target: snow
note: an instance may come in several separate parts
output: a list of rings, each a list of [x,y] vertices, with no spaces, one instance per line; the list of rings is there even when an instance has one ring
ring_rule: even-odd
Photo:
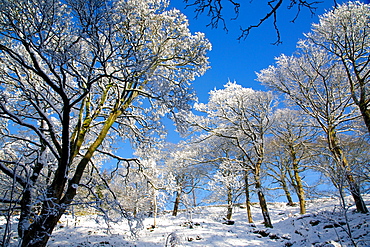
[[[153,218],[147,218],[144,222],[145,228],[138,234],[137,238],[133,238],[130,233],[127,222],[122,222],[118,224],[111,223],[109,229],[105,223],[103,218],[97,215],[72,216],[67,214],[60,220],[48,244],[49,247],[105,246],[155,247],[172,246],[222,247],[241,246],[309,246],[322,247],[353,246],[353,242],[359,246],[370,246],[370,213],[366,214],[355,213],[353,203],[347,198],[350,206],[347,211],[348,222],[345,219],[344,212],[337,199],[324,198],[307,202],[307,214],[299,215],[299,206],[291,207],[283,203],[269,203],[270,216],[273,222],[274,228],[265,228],[262,223],[261,211],[257,204],[252,205],[253,218],[255,223],[251,224],[246,221],[247,217],[246,209],[235,206],[233,218],[234,224],[228,225],[223,218],[226,214],[227,206],[198,207],[189,211],[181,211],[177,217],[172,216],[170,212],[160,214],[157,219],[157,227],[152,229]],[[0,217],[0,231],[4,230],[5,218]],[[16,246],[17,240],[14,233],[12,246]],[[364,197],[369,208],[370,195]],[[13,227],[18,223],[14,222]],[[350,233],[353,241],[351,242]],[[347,222],[350,230],[347,227]]]

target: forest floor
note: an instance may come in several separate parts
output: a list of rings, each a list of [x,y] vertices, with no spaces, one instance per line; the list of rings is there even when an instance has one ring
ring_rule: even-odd
[[[274,228],[265,228],[263,224],[260,209],[256,203],[252,207],[254,223],[248,223],[246,209],[239,207],[234,207],[233,222],[226,222],[223,218],[226,213],[226,207],[218,206],[198,207],[188,211],[181,211],[177,217],[172,216],[171,213],[163,213],[156,218],[157,228],[152,228],[153,218],[146,218],[143,223],[145,228],[138,233],[134,239],[131,234],[127,222],[122,222],[118,224],[111,224],[109,230],[102,217],[95,215],[73,216],[69,215],[64,215],[55,230],[48,244],[51,247],[98,247],[109,246],[122,247],[129,246],[133,247],[194,246],[200,247],[263,246],[313,246],[317,247],[346,246],[370,246],[370,213],[366,214],[355,213],[353,203],[348,199],[349,207],[345,215],[339,204],[338,199],[323,198],[307,202],[307,214],[299,215],[299,206],[291,207],[283,203],[269,203],[269,211]],[[5,219],[0,216],[0,232],[4,230]],[[11,246],[17,246],[17,237],[13,236]],[[370,196],[365,196],[365,201],[370,210]],[[12,225],[16,227],[16,222]]]

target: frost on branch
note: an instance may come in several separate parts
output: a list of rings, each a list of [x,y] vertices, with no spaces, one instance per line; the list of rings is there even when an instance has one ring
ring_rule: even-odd
[[[15,193],[21,200],[21,221],[28,220],[33,211],[40,212],[27,230],[20,229],[19,233],[23,239],[23,245],[44,246],[58,220],[70,204],[84,203],[99,208],[105,195],[92,187],[94,183],[104,186],[111,202],[119,202],[105,182],[109,179],[101,173],[100,165],[109,159],[115,159],[119,167],[126,162],[114,153],[120,142],[131,141],[134,146],[150,142],[163,136],[161,117],[190,109],[189,105],[195,98],[190,83],[198,76],[202,75],[208,67],[207,53],[212,47],[202,33],[190,33],[186,17],[177,10],[167,10],[168,1],[160,0],[62,1],[45,0],[41,3],[21,0],[17,1],[2,1],[0,7],[0,123],[8,126],[6,133],[1,132],[1,149],[11,154],[0,157],[0,169],[10,181],[15,177],[15,183],[26,193]],[[119,203],[112,203],[120,213],[127,216],[126,211]]]

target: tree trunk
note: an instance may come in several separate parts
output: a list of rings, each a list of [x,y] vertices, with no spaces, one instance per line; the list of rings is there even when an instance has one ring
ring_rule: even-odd
[[[227,213],[226,218],[227,220],[231,220],[232,216],[233,207],[232,194],[232,189],[230,188],[228,188],[227,197],[227,204],[228,202]]]
[[[245,184],[245,191],[246,201],[246,205],[248,221],[249,223],[253,223],[252,215],[251,210],[251,204],[250,200],[249,185],[248,172],[249,171],[245,170],[244,178]]]
[[[261,187],[256,185],[257,192],[261,209],[264,220],[264,224],[266,227],[273,228],[269,215],[267,204],[267,203],[264,196],[263,192],[261,191]],[[258,187],[260,188],[257,188]]]
[[[293,162],[294,178],[295,178],[296,192],[299,200],[300,208],[300,214],[305,214],[306,212],[305,194],[301,177],[300,176],[298,170],[298,164],[294,163]]]
[[[84,156],[77,165],[72,178],[68,181],[68,185],[66,191],[65,189],[67,182],[67,176],[66,176],[69,166],[69,160],[68,155],[62,155],[52,182],[48,188],[46,194],[46,199],[43,203],[40,215],[36,216],[34,220],[27,228],[24,220],[20,226],[18,227],[22,229],[22,247],[45,247],[50,237],[52,232],[58,221],[65,211],[67,207],[73,200],[77,192],[78,185],[84,173],[86,167],[90,161],[96,149],[100,146],[111,127],[121,112],[120,110],[112,112],[104,124],[103,128],[94,142],[90,146]],[[67,139],[63,141],[64,152],[61,154],[69,154],[69,132],[64,129],[69,129],[69,124],[65,124],[63,131],[68,132],[63,134],[63,138],[67,135]],[[68,123],[69,120],[69,115],[64,112],[65,118]],[[25,216],[27,217],[31,220],[30,216]]]
[[[345,173],[345,176],[348,184],[350,188],[350,192],[355,202],[356,208],[357,211],[361,213],[367,213],[369,212],[366,206],[361,195],[359,186],[358,185],[352,175],[351,172],[349,164],[341,147],[339,146],[335,131],[336,130],[332,129],[328,131],[327,136],[329,144],[329,148],[333,155],[336,163]]]
[[[194,187],[191,192],[192,194],[193,203],[193,207],[196,207],[197,205],[197,200],[196,195]]]
[[[282,178],[281,182],[283,190],[285,194],[286,198],[288,202],[287,205],[292,206],[294,206],[294,203],[292,199],[291,194],[289,190],[286,182],[284,178]]]
[[[342,58],[342,61],[346,68],[347,74],[350,79],[349,82],[351,86],[351,90],[352,98],[354,102],[358,107],[361,113],[364,122],[368,130],[368,133],[370,133],[370,113],[369,104],[368,87],[366,84],[367,82],[366,78],[361,76],[361,71],[355,66],[353,66],[354,71],[356,75],[356,82],[355,82],[351,79],[352,77],[351,73],[349,71],[351,70],[345,62],[344,63],[345,59]],[[359,96],[357,96],[357,90],[359,90]],[[355,62],[356,59],[353,58]],[[369,60],[366,61],[369,62]]]
[[[153,219],[154,217],[153,224],[154,229],[156,226],[156,221],[158,208],[157,203],[157,192],[153,187]]]
[[[173,210],[172,216],[177,216],[178,212],[178,210],[180,202],[181,192],[179,191],[176,192],[176,197]]]
[[[368,130],[368,133],[370,133],[370,109],[368,109],[368,104],[364,103],[362,104],[359,105],[359,106],[363,119]]]
[[[352,175],[348,174],[347,175],[347,180],[349,184],[350,190],[350,192],[355,202],[356,208],[357,211],[361,213],[367,213],[369,212],[363,199],[361,195],[359,186],[358,185],[355,181]]]
[[[259,200],[260,205],[264,221],[264,224],[266,227],[273,228],[269,215],[267,204],[265,197],[262,191],[262,187],[260,179],[260,170],[261,162],[263,161],[259,161],[256,166],[255,171],[254,178],[255,176],[255,186]]]
[[[35,219],[36,221],[30,225],[29,229],[25,231],[22,240],[22,247],[45,247],[51,235],[53,230],[57,224],[58,221],[65,211],[65,208],[54,209],[54,212],[51,207],[49,212],[44,212]]]
[[[305,194],[301,177],[299,173],[299,166],[295,151],[293,146],[290,146],[291,152],[291,157],[293,161],[292,167],[293,165],[294,181],[294,186],[299,200],[300,208],[300,214],[305,214],[306,212]]]

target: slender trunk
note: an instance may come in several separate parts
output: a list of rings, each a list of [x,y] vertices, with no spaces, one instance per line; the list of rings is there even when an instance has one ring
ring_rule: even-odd
[[[294,175],[296,182],[296,192],[299,200],[300,208],[300,214],[305,214],[306,212],[305,194],[302,181],[298,171],[298,167],[294,168]]]
[[[248,221],[249,223],[253,223],[252,215],[251,210],[251,205],[250,198],[249,187],[248,172],[249,171],[245,170],[244,178],[245,184],[245,191],[246,201],[246,205]]]
[[[365,104],[360,104],[359,107],[364,121],[369,133],[370,133],[370,110],[367,105],[367,104],[363,103]]]
[[[180,203],[181,191],[177,191],[176,193],[176,197],[175,201],[172,215],[175,216],[177,216],[178,212],[179,205]]]
[[[264,220],[264,224],[266,227],[273,228],[269,215],[267,204],[267,203],[264,196],[263,192],[261,191],[261,187],[260,187],[257,193],[258,195],[260,205],[262,213]],[[258,189],[259,186],[256,186],[256,189]]]
[[[45,246],[49,238],[49,232],[51,233],[54,227],[53,225],[51,229],[48,229],[46,226],[43,231],[43,226],[38,223],[42,219],[41,223],[46,218],[45,209],[50,207],[51,202],[44,202],[40,217],[39,215],[38,217],[34,211],[33,213],[32,206],[33,202],[32,199],[34,196],[35,184],[44,166],[44,162],[36,162],[36,163],[32,171],[32,174],[29,178],[29,180],[23,192],[22,198],[20,203],[21,207],[21,212],[18,227],[18,234],[22,240],[22,246]],[[40,151],[41,155],[46,150],[46,146],[44,142],[41,142],[42,144]],[[28,243],[35,237],[33,236],[41,236],[34,240],[35,244],[33,245]],[[41,122],[41,127],[43,127],[44,121]],[[33,223],[29,225],[32,221]]]
[[[292,206],[294,206],[294,203],[292,199],[291,194],[288,187],[286,182],[284,178],[282,178],[281,182],[283,191],[284,191],[287,201],[288,201],[287,205]]]
[[[262,187],[260,177],[260,169],[262,161],[258,161],[256,165],[254,177],[255,177],[255,186],[259,200],[260,205],[264,221],[264,224],[266,227],[273,228],[269,215],[267,204],[265,197],[262,191]]]
[[[158,210],[157,207],[157,191],[154,190],[153,193],[153,219],[154,217],[153,224],[154,229],[156,226],[157,210]]]
[[[367,213],[369,212],[364,202],[360,192],[360,188],[358,184],[356,182],[353,176],[352,176],[349,164],[342,149],[341,148],[338,144],[338,140],[337,139],[335,129],[334,131],[333,129],[328,131],[328,136],[329,148],[333,155],[336,163],[345,173],[345,175],[347,182],[349,186],[350,192],[355,202],[356,208],[357,211],[361,213]]]
[[[195,189],[192,189],[193,204],[193,207],[196,207],[197,205],[196,196]]]
[[[227,201],[228,205],[226,218],[227,220],[231,220],[232,216],[233,205],[232,196],[232,189],[230,188],[228,188],[227,195]]]
[[[352,64],[355,75],[356,75],[355,80],[352,80],[352,76],[350,70],[351,70],[348,66],[345,61],[342,57],[342,61],[345,66],[349,80],[350,85],[352,98],[354,102],[358,107],[361,113],[364,122],[367,128],[369,133],[370,133],[370,117],[369,98],[367,90],[368,90],[368,86],[366,84],[366,78],[361,76],[361,70],[359,70],[355,64]],[[358,90],[359,94],[358,96],[357,92]]]
[[[299,200],[300,208],[300,214],[305,214],[306,212],[305,194],[301,177],[299,173],[299,166],[295,151],[293,146],[291,146],[291,157],[293,161],[292,167],[293,165],[294,181],[294,186]]]
[[[360,192],[360,188],[358,184],[355,181],[352,175],[348,174],[347,175],[347,180],[349,184],[350,190],[350,192],[355,202],[356,206],[356,210],[361,213],[367,213],[369,212],[364,201]]]

